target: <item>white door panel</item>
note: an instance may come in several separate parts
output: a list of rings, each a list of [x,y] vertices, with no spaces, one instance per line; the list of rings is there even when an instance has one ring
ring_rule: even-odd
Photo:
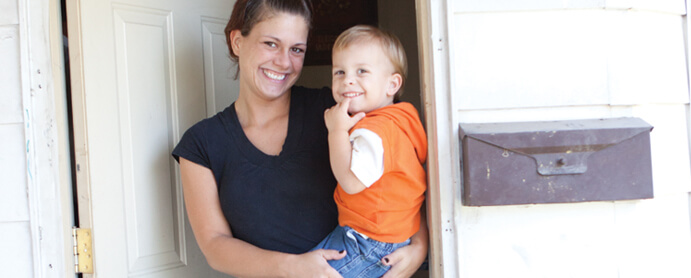
[[[207,106],[207,115],[211,116],[222,110],[228,106],[238,98],[239,88],[239,82],[234,79],[236,72],[236,67],[229,58],[229,51],[226,44],[224,30],[227,20],[214,18],[204,18],[203,23],[204,66]]]
[[[225,277],[209,268],[195,241],[185,215],[178,169],[170,153],[184,131],[193,124],[230,104],[237,96],[237,85],[232,79],[234,70],[228,57],[223,30],[234,2],[225,0],[175,1],[159,0],[133,1],[88,0],[79,3],[81,55],[82,91],[83,102],[75,107],[84,113],[88,185],[79,185],[79,196],[88,195],[91,208],[90,222],[94,241],[95,277]]]

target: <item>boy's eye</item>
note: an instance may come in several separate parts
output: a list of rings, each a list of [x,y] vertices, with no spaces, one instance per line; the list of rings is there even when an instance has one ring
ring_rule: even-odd
[[[334,71],[333,75],[341,75],[345,73],[341,70],[336,70],[338,71]]]
[[[367,70],[363,69],[358,69],[357,72],[359,74],[367,73]]]

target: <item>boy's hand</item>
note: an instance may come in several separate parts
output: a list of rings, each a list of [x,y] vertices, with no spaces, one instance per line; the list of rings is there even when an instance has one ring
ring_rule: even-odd
[[[348,131],[359,121],[366,116],[364,112],[360,112],[356,114],[351,117],[348,113],[349,104],[352,99],[346,98],[342,102],[338,103],[332,107],[325,110],[324,117],[327,129],[331,132],[336,131]]]

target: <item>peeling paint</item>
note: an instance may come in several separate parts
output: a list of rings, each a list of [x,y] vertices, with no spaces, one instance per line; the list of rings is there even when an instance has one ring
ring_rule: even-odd
[[[30,147],[30,140],[26,140],[26,151],[27,155],[26,162],[27,160],[27,164],[26,166],[30,181],[31,180],[33,179],[30,164],[31,166],[31,157],[29,154],[30,150],[29,145]]]
[[[26,139],[26,166],[29,180],[33,180],[33,175],[31,170],[31,166],[32,160],[31,162],[30,147],[31,141],[30,139]],[[28,108],[25,108],[26,117],[25,121],[26,129],[29,130],[31,120],[29,110]]]

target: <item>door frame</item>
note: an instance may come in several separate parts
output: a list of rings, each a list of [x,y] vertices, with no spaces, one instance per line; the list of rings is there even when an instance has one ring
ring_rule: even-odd
[[[687,80],[687,88],[689,91],[690,96],[691,94],[691,20],[689,17],[689,10],[691,6],[691,0],[685,0],[686,13],[683,17],[685,28],[685,36],[686,54],[687,62],[686,60]],[[686,104],[687,122],[687,130],[689,141],[690,151],[691,149],[691,108],[689,104]],[[691,192],[688,193],[689,207],[689,211],[690,219],[691,221]],[[691,157],[691,150],[688,156]]]
[[[57,169],[58,173],[57,180],[59,188],[60,215],[62,247],[63,268],[60,277],[76,277],[72,233],[72,229],[75,224],[73,195],[72,164],[71,156],[69,118],[67,92],[67,82],[65,69],[66,61],[64,54],[64,39],[62,25],[62,19],[67,16],[61,13],[60,1],[48,1],[48,23],[49,47],[51,63],[51,75],[53,87],[53,96],[55,107],[55,120],[57,128],[57,148],[58,154]]]
[[[89,155],[87,146],[86,105],[84,101],[84,66],[82,63],[82,50],[80,0],[74,0],[72,1],[66,1],[67,19],[67,28],[69,35],[68,39],[69,45],[70,75],[71,94],[72,110],[72,121],[73,129],[72,134],[74,142],[74,164],[76,175],[77,192],[76,192],[78,211],[75,212],[79,221],[80,228],[92,228],[91,201],[91,185],[89,179]]]
[[[430,241],[430,277],[460,277],[459,267],[460,261],[456,224],[454,219],[455,211],[460,209],[460,155],[452,103],[451,92],[452,88],[450,66],[450,37],[448,31],[448,0],[416,0],[416,15],[418,30],[418,44],[420,64],[421,84],[428,140],[428,161],[427,165],[428,175],[427,210]]]
[[[79,222],[80,228],[92,228],[93,219],[91,211],[91,189],[89,177],[89,161],[87,127],[86,123],[85,90],[85,85],[84,66],[82,62],[82,50],[80,0],[67,0],[66,3],[68,34],[70,69],[71,98],[72,108],[73,139],[74,141],[74,162],[77,192],[76,193],[78,210],[75,212]]]
[[[422,95],[429,143],[428,172],[429,180],[427,209],[430,238],[430,261],[429,265],[431,277],[459,277],[460,259],[453,212],[461,207],[455,196],[460,196],[459,155],[455,135],[454,119],[451,107],[450,57],[448,27],[447,0],[415,0]],[[71,188],[65,187],[72,183],[65,175],[71,172],[71,167],[75,167],[76,196],[77,210],[73,212],[79,220],[79,228],[92,228],[93,219],[89,170],[89,159],[85,99],[85,78],[82,57],[81,18],[80,8],[82,0],[67,0],[66,5],[70,69],[71,100],[65,99],[64,90],[61,98],[56,98],[56,102],[69,101],[72,105],[72,117],[74,149],[74,161],[69,162],[69,153],[65,154],[61,151],[61,192],[71,192]],[[66,111],[58,111],[60,129],[67,130]],[[63,224],[66,231],[71,228],[71,213],[63,213]],[[62,198],[63,212],[72,207],[72,199]],[[62,51],[62,44],[51,43],[51,52]],[[64,84],[64,76],[55,74],[56,84]],[[68,275],[74,275],[74,267],[66,267]],[[55,1],[51,1],[51,11],[59,8]],[[51,37],[58,36],[61,32],[51,29]],[[65,263],[69,266],[74,259],[67,259]],[[64,253],[71,258],[71,248]],[[90,274],[83,274],[85,278],[95,277]]]
[[[89,176],[89,159],[85,99],[85,83],[84,68],[82,56],[81,17],[81,0],[66,0],[65,7],[67,19],[68,40],[69,50],[71,99],[67,100],[72,104],[72,135],[74,147],[74,155],[70,171],[74,170],[74,180],[76,191],[72,195],[77,199],[68,205],[78,204],[73,213],[79,224],[79,228],[92,228],[93,219],[91,197],[91,186]],[[87,278],[94,277],[94,274],[82,274],[82,277]],[[72,270],[74,273],[74,266]]]

